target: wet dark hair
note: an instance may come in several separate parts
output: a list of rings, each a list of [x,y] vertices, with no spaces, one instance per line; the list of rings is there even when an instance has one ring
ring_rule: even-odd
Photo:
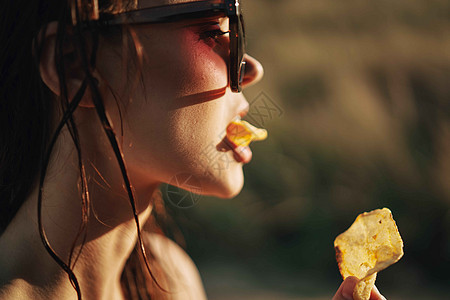
[[[167,293],[154,278],[145,251],[140,233],[141,228],[136,211],[134,197],[116,137],[107,118],[101,95],[97,87],[98,83],[91,73],[94,68],[99,35],[104,34],[103,29],[96,25],[95,18],[98,14],[120,12],[137,6],[135,0],[16,0],[3,2],[0,14],[0,111],[0,235],[4,232],[35,186],[39,185],[38,213],[39,229],[44,246],[55,261],[66,271],[73,286],[81,300],[81,292],[77,279],[72,270],[80,253],[74,254],[76,240],[85,241],[87,220],[90,212],[90,202],[77,129],[72,115],[87,89],[89,89],[99,117],[114,151],[121,170],[133,210],[138,234],[138,243],[126,265],[121,280],[124,293],[129,299],[151,299],[155,297],[155,287]],[[63,126],[68,127],[77,150],[82,204],[82,222],[76,239],[73,244],[68,264],[59,258],[48,242],[41,221],[42,188],[53,147]],[[59,23],[56,40],[55,59],[60,85],[60,93],[61,101],[52,101],[53,94],[42,81],[39,71],[39,63],[43,49],[46,26],[51,20]],[[68,99],[63,52],[64,41],[68,38],[72,39],[80,59],[85,78],[74,99]],[[56,109],[55,103],[62,103],[63,118],[59,123],[55,132],[51,132]],[[145,279],[144,268],[154,281],[150,284]],[[158,293],[158,299],[164,298],[163,293]],[[125,32],[118,29],[119,34]],[[138,257],[142,255],[143,260]]]

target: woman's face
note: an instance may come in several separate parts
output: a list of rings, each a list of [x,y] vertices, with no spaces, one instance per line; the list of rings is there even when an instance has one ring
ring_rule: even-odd
[[[182,21],[174,23],[138,25],[132,27],[142,48],[138,47],[138,52],[142,50],[142,81],[139,75],[139,69],[129,64],[129,69],[123,62],[125,54],[121,47],[112,47],[106,42],[100,50],[98,66],[99,72],[122,100],[130,99],[122,111],[124,131],[123,150],[129,173],[136,188],[145,187],[156,182],[167,182],[174,183],[176,176],[191,175],[201,184],[201,193],[221,197],[232,197],[240,191],[243,185],[242,162],[223,141],[227,125],[238,116],[243,116],[248,109],[248,103],[242,94],[232,93],[229,87],[227,65],[229,48],[227,35],[220,36],[220,31],[228,31],[228,19],[223,17],[208,18]],[[259,80],[262,75],[262,67],[257,61],[246,55],[248,70],[244,79],[244,86]],[[108,108],[114,111],[116,105],[110,93],[107,102]],[[116,117],[115,127],[119,128]],[[190,189],[180,183],[180,187]],[[129,82],[126,89],[124,82]]]

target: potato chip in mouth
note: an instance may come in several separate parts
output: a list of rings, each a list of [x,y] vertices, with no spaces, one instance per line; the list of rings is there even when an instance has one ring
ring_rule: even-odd
[[[344,279],[350,276],[356,276],[359,280],[353,292],[354,299],[365,300],[369,299],[378,272],[397,262],[403,255],[403,243],[395,222],[389,209],[383,208],[360,214],[348,230],[341,234],[335,239],[334,244],[336,252],[336,257],[339,267],[340,272]]]
[[[268,134],[266,130],[264,129],[257,128],[249,123],[238,118],[230,123],[227,127],[226,132],[228,141],[232,143],[236,147],[245,147],[249,145],[253,141],[261,141],[266,139]]]

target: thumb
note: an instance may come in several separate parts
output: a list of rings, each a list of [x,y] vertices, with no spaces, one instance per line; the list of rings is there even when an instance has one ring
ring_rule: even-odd
[[[339,288],[332,300],[353,300],[353,292],[356,285],[359,279],[353,276],[348,276],[344,281]]]
[[[376,286],[374,286],[371,292],[370,300],[386,300],[386,299],[379,291]]]

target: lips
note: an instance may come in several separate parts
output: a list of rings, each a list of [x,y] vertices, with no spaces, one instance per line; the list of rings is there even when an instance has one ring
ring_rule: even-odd
[[[258,128],[245,121],[243,121],[238,117],[233,121],[228,124],[226,131],[226,141],[233,151],[234,157],[237,162],[247,163],[251,160],[252,156],[252,152],[250,148],[249,149],[249,144],[254,141],[261,141],[266,139],[268,135],[266,130]]]

